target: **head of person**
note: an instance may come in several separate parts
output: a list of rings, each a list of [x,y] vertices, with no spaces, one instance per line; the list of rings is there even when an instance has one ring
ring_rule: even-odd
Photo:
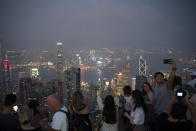
[[[155,82],[158,84],[163,84],[164,82],[164,74],[160,72],[156,72],[154,75]]]
[[[39,114],[39,108],[38,110],[39,106],[39,102],[36,100],[30,100],[28,104],[28,107],[33,110],[33,115],[35,116],[38,112]]]
[[[144,82],[143,85],[143,90],[142,91],[145,96],[147,93],[147,92],[152,91],[152,87],[151,86],[148,82]]]
[[[12,94],[9,94],[5,96],[4,102],[4,106],[10,108],[12,108],[15,103],[16,103],[16,99],[17,99],[16,95]]]
[[[59,110],[60,109],[62,105],[59,98],[56,94],[51,94],[53,95],[48,96],[46,100],[46,102],[50,110],[54,111],[54,112]]]
[[[21,107],[18,112],[19,120],[21,124],[21,125],[25,125],[30,124],[33,118],[33,110],[28,108],[29,107]]]
[[[135,103],[133,110],[135,111],[136,108],[140,108],[141,106],[145,111],[145,105],[143,96],[141,92],[142,91],[137,90],[133,90],[135,91],[132,91],[132,102]]]
[[[182,103],[176,103],[172,105],[172,108],[170,114],[174,119],[178,119],[178,120],[182,119],[186,117],[187,107],[187,106]]]
[[[131,94],[131,87],[128,85],[126,85],[123,89],[125,97],[126,96],[130,96]]]
[[[114,98],[110,95],[106,96],[106,97],[104,101],[104,106],[102,114],[103,116],[104,121],[109,124],[115,124],[117,122],[116,113],[116,107],[114,102]]]
[[[72,95],[72,105],[76,111],[80,112],[83,108],[84,109],[85,104],[84,103],[84,97],[81,92],[77,91],[73,93],[75,94]]]
[[[196,71],[194,72],[193,72],[190,74],[191,78],[191,80],[196,79]]]

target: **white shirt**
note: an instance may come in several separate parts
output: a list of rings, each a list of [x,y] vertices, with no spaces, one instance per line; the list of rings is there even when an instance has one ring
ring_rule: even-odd
[[[131,108],[133,104],[131,100],[131,98],[133,97],[129,96],[130,97],[124,96],[124,98],[126,102],[124,106],[125,110],[127,111],[131,111]]]
[[[57,111],[59,112],[56,112],[53,116],[51,124],[51,127],[56,130],[64,131],[68,131],[68,122],[66,114],[63,112]],[[59,110],[63,110],[67,112],[68,111],[66,107],[64,106]]]
[[[131,124],[139,125],[143,125],[144,123],[144,119],[145,115],[142,107],[138,107],[140,108],[136,108],[134,112],[132,107],[131,116],[132,118],[133,116],[133,123]]]

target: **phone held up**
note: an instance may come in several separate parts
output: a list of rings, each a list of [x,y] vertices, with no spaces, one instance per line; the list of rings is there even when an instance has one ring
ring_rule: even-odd
[[[163,59],[163,63],[166,64],[171,64],[169,63],[173,60],[171,59]]]

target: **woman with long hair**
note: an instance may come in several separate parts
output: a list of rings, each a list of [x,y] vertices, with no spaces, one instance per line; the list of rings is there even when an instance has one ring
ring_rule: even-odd
[[[143,88],[142,92],[144,97],[144,101],[146,105],[147,113],[145,115],[145,125],[148,130],[155,130],[153,129],[154,127],[155,118],[154,111],[154,99],[151,85],[147,82],[144,82],[143,84]]]
[[[69,108],[70,113],[72,114],[72,118],[71,118],[73,123],[71,123],[74,129],[74,130],[79,131],[92,131],[92,126],[90,121],[89,116],[90,109],[85,102],[84,96],[83,96],[81,92],[77,91],[72,95],[72,99],[71,106]]]
[[[105,100],[104,101],[104,105],[102,102],[102,94],[105,87],[102,87],[102,88],[98,96],[97,95],[97,100],[99,108],[100,109],[102,110],[102,124],[100,128],[100,131],[116,131],[118,130],[117,115],[117,110],[118,108],[117,109],[118,103],[119,101],[114,92],[112,88],[110,87],[109,86],[109,90],[111,94],[111,95],[106,96]]]
[[[134,90],[132,93],[132,95],[133,107],[131,112],[129,115],[126,111],[124,114],[124,116],[128,118],[133,126],[134,126],[133,129],[133,131],[144,131],[144,123],[145,115],[144,111],[146,110],[146,105],[145,107],[144,99],[142,93],[138,90]]]

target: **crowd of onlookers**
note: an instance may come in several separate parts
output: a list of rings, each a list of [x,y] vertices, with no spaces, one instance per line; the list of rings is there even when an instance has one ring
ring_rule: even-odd
[[[176,67],[175,63],[172,59],[169,63],[172,67],[172,69],[168,79],[164,79],[163,73],[159,72],[155,73],[154,78],[154,82],[151,86],[148,82],[143,83],[142,90],[132,90],[130,86],[128,85],[123,88],[123,96],[117,96],[115,91],[109,84],[105,85],[101,88],[97,97],[98,108],[102,111],[102,118],[99,124],[98,130],[103,131],[116,131],[120,130],[131,131],[196,131],[196,72],[190,73],[191,79],[187,84],[182,84],[182,81],[180,77],[176,76]],[[90,108],[86,102],[82,93],[77,91],[72,95],[70,104],[67,106],[63,105],[58,97],[54,94],[47,97],[46,102],[49,110],[53,112],[52,115],[46,110],[40,108],[37,100],[33,100],[29,101],[28,105],[20,107],[17,112],[13,112],[13,107],[16,101],[16,95],[12,94],[5,95],[4,104],[0,114],[0,131],[93,131],[92,124],[89,118]],[[103,94],[106,86],[110,93],[110,94],[103,98]],[[119,126],[120,118],[123,118],[123,126]]]

